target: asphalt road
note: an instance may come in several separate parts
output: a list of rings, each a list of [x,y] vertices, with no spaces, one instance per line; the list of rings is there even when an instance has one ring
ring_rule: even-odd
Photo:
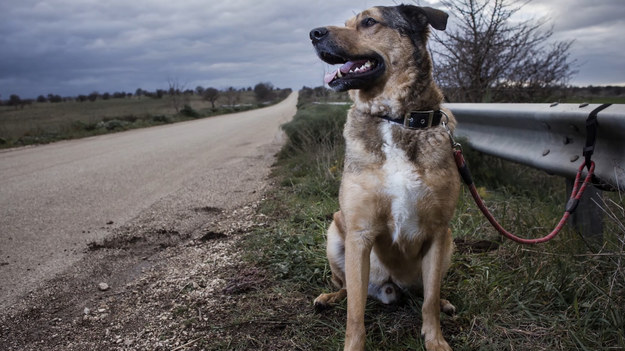
[[[247,112],[113,134],[40,146],[0,151],[0,307],[4,307],[69,267],[85,255],[87,244],[103,238],[140,217],[149,225],[173,214],[184,216],[185,210],[203,207],[228,208],[244,201],[245,195],[256,191],[254,183],[265,177],[274,154],[282,138],[279,125],[289,120],[295,114],[297,97],[295,93],[278,105]]]

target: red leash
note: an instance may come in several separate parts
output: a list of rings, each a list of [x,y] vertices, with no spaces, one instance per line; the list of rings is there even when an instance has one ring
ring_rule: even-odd
[[[570,215],[574,212],[585,189],[587,184],[591,182],[595,166],[594,162],[591,161],[589,170],[583,182],[581,180],[583,171],[586,165],[585,162],[579,167],[572,192],[564,213],[560,221],[553,231],[544,237],[535,239],[527,239],[521,238],[505,230],[496,220],[487,208],[480,196],[473,182],[467,165],[462,154],[462,152],[459,148],[454,148],[454,157],[460,174],[467,185],[478,207],[488,220],[499,233],[509,239],[522,244],[536,244],[548,241],[555,237],[562,229]],[[453,143],[455,147],[459,146],[454,141]]]
[[[591,158],[594,151],[598,124],[597,119],[597,114],[604,109],[610,106],[610,104],[603,104],[591,112],[586,122],[587,132],[587,138],[583,153],[585,160],[579,168],[576,175],[574,186],[566,206],[565,211],[561,219],[553,231],[544,237],[535,239],[527,239],[521,238],[505,230],[496,220],[487,208],[480,196],[474,184],[468,167],[462,154],[461,145],[454,140],[453,134],[447,125],[449,121],[449,117],[442,111],[447,120],[441,123],[449,135],[452,149],[454,153],[454,158],[460,174],[463,180],[468,187],[478,207],[488,220],[499,233],[509,239],[522,244],[534,244],[543,243],[552,239],[561,231],[567,220],[577,207],[587,185],[592,182],[595,165]],[[582,174],[585,167],[588,167],[588,173],[582,183]]]

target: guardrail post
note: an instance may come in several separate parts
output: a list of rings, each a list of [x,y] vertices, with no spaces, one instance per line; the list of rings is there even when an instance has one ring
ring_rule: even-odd
[[[575,212],[570,215],[569,222],[581,235],[591,243],[601,245],[603,244],[603,213],[597,204],[602,197],[602,191],[589,184],[585,190]],[[566,187],[567,195],[570,195],[574,183],[574,179],[566,178]]]

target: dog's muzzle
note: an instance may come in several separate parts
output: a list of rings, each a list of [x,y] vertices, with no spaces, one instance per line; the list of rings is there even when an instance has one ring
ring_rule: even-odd
[[[328,35],[329,32],[327,28],[323,27],[312,29],[309,34],[311,40],[313,44],[316,44]]]
[[[382,75],[384,71],[384,62],[381,56],[373,51],[365,52],[361,54],[350,54],[348,50],[342,46],[337,44],[336,38],[328,27],[319,27],[310,31],[309,36],[316,51],[321,60],[331,65],[339,64],[341,65],[337,70],[327,73],[324,78],[324,82],[336,91],[343,91],[353,89],[361,89],[366,88],[372,85],[376,79]]]

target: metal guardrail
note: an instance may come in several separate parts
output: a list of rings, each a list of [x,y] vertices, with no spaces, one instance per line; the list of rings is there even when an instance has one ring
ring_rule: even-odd
[[[523,164],[572,179],[584,158],[582,154],[586,139],[586,119],[591,112],[601,104],[580,105],[576,104],[497,104],[454,103],[444,105],[454,113],[459,123],[456,132],[456,136],[466,138],[471,147],[481,152]],[[594,154],[592,158],[596,165],[595,173],[601,180],[625,191],[625,104],[614,104],[599,112],[597,119],[599,124]]]

